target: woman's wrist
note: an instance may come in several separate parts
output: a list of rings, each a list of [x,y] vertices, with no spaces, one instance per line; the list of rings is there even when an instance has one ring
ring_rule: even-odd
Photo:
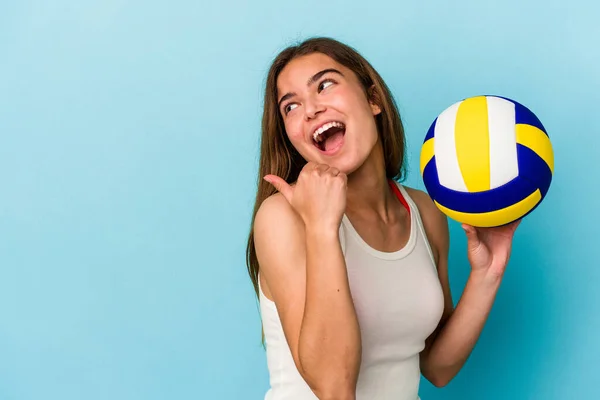
[[[502,275],[498,275],[490,272],[486,268],[481,270],[472,270],[470,274],[468,279],[468,283],[470,286],[479,287],[483,288],[487,290],[494,289],[498,289],[501,283],[502,279]]]
[[[333,224],[319,223],[315,223],[313,224],[305,224],[305,230],[307,238],[312,237],[321,240],[339,239],[339,225],[337,226]]]

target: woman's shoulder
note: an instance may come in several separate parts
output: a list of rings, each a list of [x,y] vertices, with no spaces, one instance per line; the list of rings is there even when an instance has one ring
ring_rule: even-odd
[[[290,236],[302,235],[303,229],[303,224],[300,217],[281,193],[278,192],[266,198],[260,205],[256,213],[254,221],[254,234],[260,236],[267,236],[271,239],[280,238],[290,239]]]
[[[278,220],[282,218],[285,220],[292,219],[298,219],[299,217],[293,208],[282,194],[278,192],[276,192],[262,201],[256,213],[255,221],[265,221]]]
[[[402,186],[417,206],[422,217],[427,218],[435,219],[437,223],[443,223],[446,221],[446,217],[435,204],[429,194],[423,190],[411,187],[404,185]]]

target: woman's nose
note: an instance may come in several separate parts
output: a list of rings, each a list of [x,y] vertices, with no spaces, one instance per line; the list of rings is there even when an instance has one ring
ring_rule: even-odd
[[[326,108],[324,105],[317,101],[308,101],[305,105],[305,119],[308,120],[316,118],[318,114],[322,113]]]

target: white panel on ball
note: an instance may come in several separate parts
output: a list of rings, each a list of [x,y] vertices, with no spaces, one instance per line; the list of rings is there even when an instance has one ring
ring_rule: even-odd
[[[439,179],[441,185],[452,190],[466,192],[468,191],[460,169],[456,152],[452,150],[456,148],[455,143],[454,129],[457,112],[461,102],[457,102],[446,109],[438,116],[434,132],[434,149],[436,166]]]
[[[490,147],[490,188],[493,189],[503,185],[509,182],[518,176],[519,172],[517,154],[517,148],[515,126],[515,107],[513,103],[502,98],[491,96],[486,97],[488,116],[488,123]]]

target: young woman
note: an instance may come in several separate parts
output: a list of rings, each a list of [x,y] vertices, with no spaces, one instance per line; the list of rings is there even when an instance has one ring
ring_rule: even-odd
[[[480,229],[464,225],[471,274],[455,309],[448,284],[448,258],[449,237],[447,219],[424,192],[398,184],[404,174],[404,131],[394,100],[382,78],[364,58],[349,46],[328,38],[314,38],[284,50],[275,58],[267,77],[263,118],[258,190],[247,251],[248,267],[260,304],[271,387],[265,399],[369,399],[417,400],[421,373],[437,387],[445,386],[460,370],[475,345],[492,306],[508,260],[517,223],[498,228]]]

